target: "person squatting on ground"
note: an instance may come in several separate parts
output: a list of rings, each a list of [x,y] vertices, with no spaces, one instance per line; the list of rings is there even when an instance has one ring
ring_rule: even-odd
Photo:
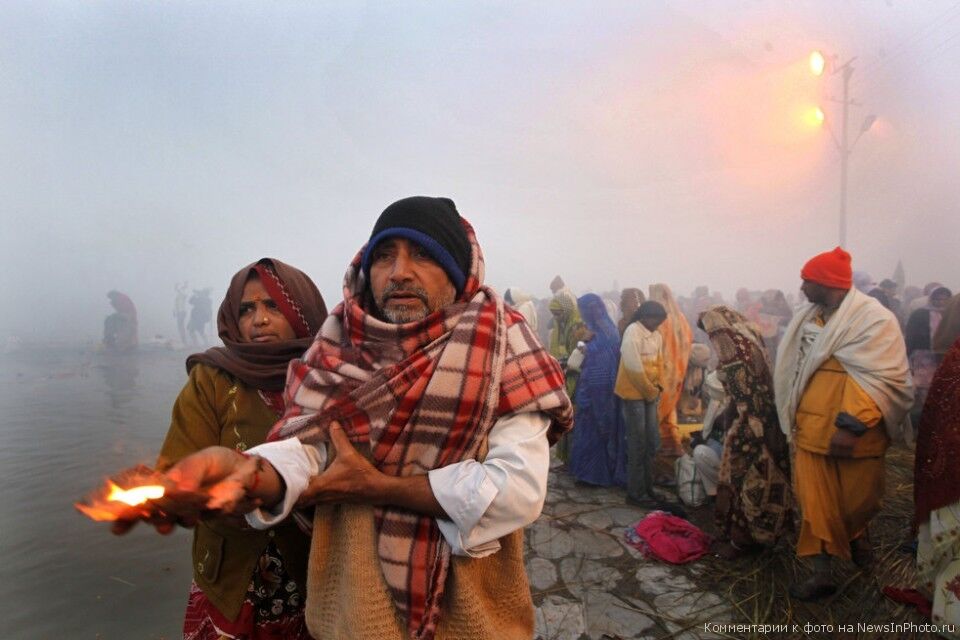
[[[781,427],[794,444],[794,488],[803,515],[796,554],[813,559],[812,577],[790,588],[797,599],[816,599],[833,593],[837,589],[830,572],[831,558],[851,559],[861,567],[873,562],[866,526],[879,510],[884,486],[884,455],[892,439],[902,437],[906,417],[914,398],[904,342],[895,316],[878,301],[852,288],[851,256],[840,247],[810,259],[801,270],[802,289],[809,302],[798,309],[781,340],[774,377],[777,404]]]

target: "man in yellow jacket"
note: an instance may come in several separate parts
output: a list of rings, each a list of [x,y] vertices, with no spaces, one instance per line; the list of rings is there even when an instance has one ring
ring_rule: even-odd
[[[650,508],[659,504],[653,488],[653,472],[654,458],[659,447],[659,423],[657,415],[657,405],[662,388],[663,362],[663,340],[657,329],[667,317],[666,309],[658,302],[648,300],[639,306],[626,329],[622,338],[620,363],[614,390],[615,394],[623,400],[623,412],[627,435],[627,503]]]
[[[904,343],[896,318],[878,302],[852,288],[851,256],[839,247],[810,259],[801,270],[802,290],[810,303],[800,308],[787,328],[779,349],[775,374],[776,399],[782,427],[795,444],[795,491],[801,508],[802,522],[797,547],[798,556],[812,558],[813,573],[809,579],[791,587],[791,595],[802,600],[819,599],[837,590],[830,573],[831,557],[843,558],[865,568],[873,561],[866,526],[880,508],[884,483],[884,455],[892,439],[903,435],[903,427],[913,396]]]

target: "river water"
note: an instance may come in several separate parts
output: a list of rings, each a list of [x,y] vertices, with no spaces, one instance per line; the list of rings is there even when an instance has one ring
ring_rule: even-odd
[[[108,524],[91,522],[71,506],[110,474],[137,463],[153,463],[167,430],[172,403],[187,377],[183,365],[186,352],[156,351],[114,357],[78,346],[40,349],[26,347],[15,352],[0,354],[0,405],[3,411],[0,467],[0,639],[60,639],[178,639],[190,580],[190,532],[180,529],[167,537],[142,524],[122,538],[110,534]]]

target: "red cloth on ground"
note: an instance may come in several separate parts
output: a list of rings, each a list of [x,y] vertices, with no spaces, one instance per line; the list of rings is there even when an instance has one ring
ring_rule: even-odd
[[[655,510],[633,526],[633,532],[637,535],[628,537],[643,554],[674,564],[682,564],[694,561],[708,553],[711,539],[707,534],[685,519]]]
[[[887,586],[882,589],[882,593],[887,597],[895,602],[912,605],[923,615],[929,619],[931,616],[931,602],[916,589],[901,589],[890,586]]]
[[[851,256],[839,246],[833,250],[816,255],[805,264],[801,271],[801,278],[818,283],[827,287],[842,289],[849,289],[852,285],[852,273]]]

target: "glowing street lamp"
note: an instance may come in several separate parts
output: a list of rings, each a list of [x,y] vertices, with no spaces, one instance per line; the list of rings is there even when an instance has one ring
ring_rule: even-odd
[[[809,67],[812,74],[819,77],[824,73],[826,65],[826,59],[820,51],[814,50],[809,57]]]
[[[808,117],[810,123],[816,126],[826,126],[840,155],[840,212],[839,239],[841,247],[846,245],[848,161],[853,147],[862,135],[870,129],[876,119],[875,115],[868,115],[855,139],[851,143],[848,124],[850,106],[859,104],[850,98],[849,91],[850,80],[854,72],[853,63],[856,57],[850,59],[841,65],[835,56],[831,56],[831,75],[841,74],[843,82],[843,99],[838,101],[842,104],[839,132],[835,132],[830,122],[826,120],[823,112],[818,106]],[[809,55],[809,67],[812,74],[819,77],[823,75],[826,69],[827,61],[822,52],[815,50]]]
[[[810,118],[811,122],[813,125],[818,127],[823,125],[825,120],[825,115],[820,107],[816,107],[811,111]]]

